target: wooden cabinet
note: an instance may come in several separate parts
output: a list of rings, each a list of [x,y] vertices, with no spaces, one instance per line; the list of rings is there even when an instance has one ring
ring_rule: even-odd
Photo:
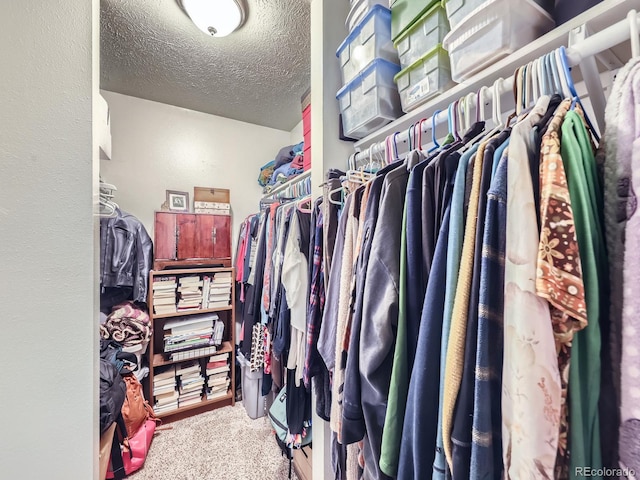
[[[231,266],[231,217],[227,215],[216,215],[166,212],[156,212],[155,217],[154,240],[154,269],[160,269],[175,262],[183,264],[202,265],[218,264],[222,266]]]

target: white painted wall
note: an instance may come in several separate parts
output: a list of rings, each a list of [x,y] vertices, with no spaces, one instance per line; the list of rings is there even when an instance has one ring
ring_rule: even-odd
[[[295,126],[290,133],[290,144],[295,144],[299,143],[304,140],[303,139],[304,135],[303,134],[303,124],[301,120],[300,123]]]
[[[246,216],[257,211],[262,192],[256,180],[261,166],[274,158],[280,148],[290,143],[290,132],[277,130],[106,91],[101,91],[110,107],[112,143],[112,160],[102,160],[100,166],[102,179],[118,187],[115,200],[121,208],[140,219],[153,239],[154,211],[160,210],[168,189],[189,192],[191,204],[194,186],[230,188],[234,230],[232,242],[235,249],[239,226]]]
[[[335,94],[341,86],[340,68],[335,56],[336,49],[348,33],[344,23],[335,19],[346,18],[349,10],[349,4],[342,0],[311,0],[311,67],[312,181],[314,198],[321,195],[325,172],[331,168],[344,169],[349,156],[353,151],[353,144],[338,140],[338,103],[335,98]],[[314,407],[313,412],[314,435],[313,450],[313,480],[329,480],[333,478],[331,462],[331,433],[329,424],[316,415]]]
[[[0,97],[0,251],[0,301],[2,325],[0,400],[0,477],[8,479],[97,479],[98,414],[97,331],[95,232],[97,223],[93,217],[94,172],[97,168],[97,150],[92,143],[92,96],[97,93],[99,5],[97,0],[84,2],[23,0],[19,2],[4,2],[0,23],[0,38],[2,66]]]

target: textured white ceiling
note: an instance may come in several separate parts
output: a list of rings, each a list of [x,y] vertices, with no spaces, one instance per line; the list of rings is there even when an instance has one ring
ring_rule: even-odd
[[[241,29],[224,38],[212,38],[199,31],[174,0],[101,0],[101,88],[124,94],[283,130],[291,130],[301,119],[300,98],[310,85],[310,9],[308,0],[247,0],[247,20]]]

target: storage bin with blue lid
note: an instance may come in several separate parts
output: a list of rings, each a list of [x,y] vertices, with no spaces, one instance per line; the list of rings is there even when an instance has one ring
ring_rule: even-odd
[[[361,139],[397,118],[402,114],[398,92],[393,78],[400,70],[400,66],[383,59],[376,59],[338,92],[336,97],[339,102],[340,110],[343,116],[343,128],[345,135],[352,138]]]
[[[432,50],[436,45],[441,44],[446,35],[449,31],[449,24],[446,13],[444,2],[437,2],[416,21],[398,36],[394,41],[394,45],[398,51],[401,68],[407,68],[424,55]]]
[[[388,4],[387,0],[356,0],[351,2],[351,7],[345,23],[350,33],[359,24],[369,11],[376,5],[381,5],[386,7]]]
[[[452,84],[449,59],[447,52],[442,48],[442,44],[437,46],[424,55],[410,66],[404,69],[396,75],[394,80],[396,81],[403,111],[409,112],[433,97],[449,88]]]
[[[375,59],[383,59],[398,64],[398,56],[391,40],[391,14],[390,10],[380,5],[375,5],[365,16],[343,42],[338,49],[336,54],[340,61],[343,85],[347,84],[353,79],[368,65]]]

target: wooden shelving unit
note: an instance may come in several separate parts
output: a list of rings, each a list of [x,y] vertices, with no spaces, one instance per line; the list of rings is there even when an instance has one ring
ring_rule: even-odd
[[[213,268],[189,268],[158,270],[150,271],[148,306],[153,332],[149,348],[150,369],[149,380],[149,397],[151,405],[155,404],[154,391],[154,373],[157,368],[189,362],[196,360],[200,362],[202,368],[206,369],[206,359],[213,355],[228,353],[230,384],[226,395],[212,399],[207,399],[205,394],[200,402],[157,414],[158,417],[168,421],[172,421],[215,408],[228,405],[235,405],[235,273],[232,267],[217,267]],[[231,289],[230,306],[222,308],[190,310],[167,314],[154,314],[153,303],[153,283],[155,277],[175,276],[178,280],[181,276],[206,275],[212,276],[222,272],[231,272]],[[215,353],[200,355],[180,360],[171,360],[164,351],[164,324],[170,319],[175,319],[179,317],[189,317],[209,313],[216,313],[225,325],[222,344],[217,348]]]
[[[228,392],[226,396],[217,398],[210,400],[203,398],[200,403],[178,408],[178,409],[169,412],[158,414],[157,417],[160,418],[164,418],[171,417],[188,412],[216,405],[221,406],[225,406],[231,400],[231,405],[235,405],[235,393],[233,390]]]

